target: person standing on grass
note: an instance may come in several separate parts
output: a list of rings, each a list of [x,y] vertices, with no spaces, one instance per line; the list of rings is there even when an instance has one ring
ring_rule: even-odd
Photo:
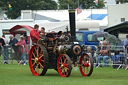
[[[20,36],[20,41],[19,42],[15,44],[15,46],[19,46],[19,50],[21,51],[21,61],[17,64],[22,64],[22,62],[25,66],[27,63],[26,58],[27,48],[25,40],[23,36]]]
[[[128,35],[126,35],[126,39],[124,41],[124,46],[127,47],[128,45]]]
[[[10,38],[9,44],[12,48],[14,51],[14,57],[19,64],[18,58],[19,54],[18,55],[19,51],[18,53],[19,50],[17,46],[14,45],[19,41],[12,35],[11,34],[9,38]]]
[[[4,61],[4,53],[3,55],[4,51],[4,48],[3,47],[5,44],[4,40],[2,40],[4,39],[0,37],[0,52],[2,55]],[[8,64],[8,62],[4,62],[4,64]]]
[[[4,60],[4,63],[8,63],[9,56],[8,58],[9,55],[7,54],[9,54],[8,49],[8,41],[5,37],[5,35],[2,36],[2,37],[5,43],[4,47],[3,45],[4,53],[4,58],[3,56]]]
[[[127,51],[127,56],[128,54],[128,35],[126,35],[126,39],[124,41],[124,45]]]

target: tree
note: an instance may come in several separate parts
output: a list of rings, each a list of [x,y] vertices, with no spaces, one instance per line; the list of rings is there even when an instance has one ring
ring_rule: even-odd
[[[22,10],[56,10],[57,8],[57,3],[55,1],[49,0],[1,0],[0,3],[0,8],[1,8],[6,11],[6,13],[8,17],[9,18],[14,19],[18,17],[19,15],[20,17],[21,11]],[[12,8],[12,10],[9,10],[9,9],[8,5],[11,4]]]
[[[74,8],[76,7],[74,2],[71,0],[58,0],[59,5],[59,9],[63,9]]]
[[[119,4],[119,2],[122,3],[128,3],[128,0],[116,0],[116,4]]]
[[[103,4],[105,4],[104,0],[98,0],[98,6],[95,7],[98,8],[102,8],[106,5]]]
[[[82,8],[85,9],[89,9],[91,7],[99,8],[103,8],[105,5],[104,4],[104,0],[99,0],[99,4],[100,5],[96,6],[94,1],[96,0],[58,0],[59,5],[59,9],[68,9],[68,5],[69,7],[70,8],[75,9],[79,6],[78,5],[82,5]],[[78,3],[79,1],[79,4]]]

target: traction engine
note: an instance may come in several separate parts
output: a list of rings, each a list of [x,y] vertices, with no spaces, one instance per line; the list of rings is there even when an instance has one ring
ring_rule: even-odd
[[[29,56],[29,66],[31,71],[33,75],[38,76],[45,75],[48,69],[54,69],[58,72],[61,77],[66,77],[70,76],[71,72],[73,66],[79,66],[80,71],[83,76],[90,76],[92,74],[93,70],[93,62],[92,57],[85,53],[85,46],[81,46],[80,44],[73,42],[76,42],[75,29],[75,10],[69,10],[70,28],[70,33],[71,35],[68,34],[68,32],[61,36],[57,35],[57,33],[49,33],[45,36],[41,37],[41,38],[36,45],[33,45],[30,51]]]

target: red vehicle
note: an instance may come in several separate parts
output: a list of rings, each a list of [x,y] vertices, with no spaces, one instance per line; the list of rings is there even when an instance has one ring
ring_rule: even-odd
[[[32,74],[36,76],[45,75],[45,74],[47,71],[47,69],[53,69],[57,70],[60,76],[62,77],[66,77],[70,76],[72,68],[72,66],[79,66],[80,71],[83,76],[90,76],[92,74],[93,70],[93,62],[92,57],[88,56],[85,52],[84,54],[84,46],[82,46],[79,44],[74,44],[76,38],[75,35],[75,11],[73,10],[74,11],[69,11],[70,20],[71,36],[68,35],[68,33],[61,37],[56,34],[58,33],[48,33],[47,36],[43,36],[42,39],[40,39],[36,45],[32,46],[31,51],[30,49],[29,60],[29,66],[32,73]],[[79,58],[79,62],[78,60]]]

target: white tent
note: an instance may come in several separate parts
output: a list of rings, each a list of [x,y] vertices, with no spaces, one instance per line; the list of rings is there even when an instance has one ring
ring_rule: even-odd
[[[47,33],[48,32],[55,31],[55,32],[62,31],[66,31],[66,27],[68,27],[70,31],[70,28],[69,21],[64,21],[66,22],[48,22],[36,23],[41,27],[39,28],[44,27],[45,27]],[[88,28],[89,31],[99,31],[99,22],[94,20],[84,20],[80,21],[76,21],[76,30],[78,30],[82,28],[82,29],[87,28]]]

